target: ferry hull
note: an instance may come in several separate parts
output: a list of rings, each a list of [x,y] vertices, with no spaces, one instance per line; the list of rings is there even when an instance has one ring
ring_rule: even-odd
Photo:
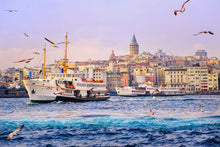
[[[78,97],[64,96],[60,95],[56,97],[56,101],[71,102],[81,102],[96,101],[103,101],[108,99],[111,97],[108,95],[99,96],[91,97]]]
[[[23,81],[26,89],[28,93],[30,101],[34,103],[45,103],[52,102],[56,100],[56,95],[53,93],[57,90],[54,87],[50,86],[46,86],[42,83],[38,81],[34,80],[25,80]]]

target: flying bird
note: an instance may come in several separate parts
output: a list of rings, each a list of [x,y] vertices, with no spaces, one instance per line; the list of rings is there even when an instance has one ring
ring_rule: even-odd
[[[24,124],[22,125],[15,130],[11,133],[9,134],[7,140],[11,140],[11,139],[15,134],[16,136],[18,131],[19,133],[20,129],[21,131],[24,126]]]
[[[196,36],[200,34],[204,34],[208,33],[212,35],[214,35],[214,33],[210,31],[202,31],[196,34],[193,35]]]
[[[35,58],[27,58],[29,59],[24,59],[14,62],[15,63],[19,63],[23,62],[28,63]]]
[[[180,10],[176,10],[174,11],[174,15],[177,15],[178,12],[182,12],[181,13],[185,12],[185,7],[184,7],[186,3],[190,1],[191,0],[186,0],[188,1],[185,1],[182,5]]]
[[[45,37],[44,39],[49,42],[51,43],[52,47],[56,47],[59,48],[58,45],[60,44],[64,44],[66,42],[55,43],[51,41]]]
[[[27,37],[28,37],[30,36],[26,33],[23,34]]]
[[[33,54],[35,54],[39,55],[41,53],[37,52],[33,52]]]
[[[204,112],[204,110],[202,106],[200,105],[199,107],[201,112]]]
[[[61,94],[61,95],[66,92],[63,90],[62,89],[56,81],[56,90],[58,91],[54,92],[54,95]]]
[[[17,12],[17,10],[12,10],[10,9],[5,11],[12,12]]]
[[[152,109],[150,109],[149,115],[152,116],[154,115],[154,111],[153,113]]]

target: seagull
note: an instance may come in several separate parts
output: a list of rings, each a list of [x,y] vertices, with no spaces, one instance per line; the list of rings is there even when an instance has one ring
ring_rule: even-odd
[[[37,52],[32,52],[35,54],[39,55],[41,53]]]
[[[175,113],[175,109],[173,109],[173,111],[169,114],[173,116]]]
[[[204,110],[202,106],[200,105],[199,107],[201,112],[204,112]]]
[[[27,37],[28,37],[30,36],[26,33],[23,34]]]
[[[12,10],[10,9],[5,11],[12,12],[17,12],[17,10]]]
[[[18,131],[19,132],[24,126],[24,124],[22,125],[15,130],[11,133],[9,134],[7,140],[11,140],[11,139],[15,134],[16,136]]]
[[[183,109],[181,113],[185,115],[186,114],[184,110]]]
[[[57,45],[66,43],[64,42],[56,43],[56,44],[45,37],[44,39],[49,42],[51,43],[52,47],[56,47],[59,48]]]
[[[214,33],[210,31],[202,31],[196,34],[193,35],[196,36],[200,34],[204,34],[208,33],[212,35],[214,35]]]
[[[62,89],[56,81],[56,90],[58,91],[54,92],[54,95],[61,94],[61,95],[66,92],[63,90]]]
[[[156,100],[156,97],[154,96],[153,95],[152,100]]]
[[[152,116],[154,115],[154,111],[153,113],[152,109],[150,109],[149,115]]]
[[[185,7],[184,7],[186,3],[190,1],[191,0],[186,0],[188,1],[185,1],[182,5],[180,10],[176,10],[174,11],[174,15],[177,15],[178,12],[182,12],[181,13],[185,12]]]
[[[29,59],[24,59],[14,62],[15,63],[19,63],[23,62],[28,63],[35,58],[27,58]]]

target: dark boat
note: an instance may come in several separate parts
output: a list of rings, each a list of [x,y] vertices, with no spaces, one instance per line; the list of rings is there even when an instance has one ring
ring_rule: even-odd
[[[71,96],[65,95],[60,95],[56,96],[56,101],[71,102],[81,102],[96,101],[102,101],[106,100],[110,98],[110,95],[108,94],[104,94],[106,95],[98,95],[88,96],[90,97],[86,96],[81,96],[77,97],[73,96],[69,95]]]
[[[0,89],[0,98],[27,98],[28,96],[26,89],[24,87],[18,88],[20,89],[12,88],[8,88],[5,86],[1,86]]]

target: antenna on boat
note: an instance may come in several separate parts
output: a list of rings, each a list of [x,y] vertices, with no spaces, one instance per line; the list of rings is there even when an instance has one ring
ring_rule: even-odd
[[[66,66],[67,62],[67,46],[68,42],[67,37],[68,39],[67,33],[66,31],[66,33],[65,40],[66,38],[65,43],[65,53],[63,67],[64,65],[64,73],[67,73],[67,64]]]
[[[45,43],[45,48],[43,49],[44,51],[44,58],[43,71],[43,79],[45,79],[45,71],[46,59],[46,45]]]

